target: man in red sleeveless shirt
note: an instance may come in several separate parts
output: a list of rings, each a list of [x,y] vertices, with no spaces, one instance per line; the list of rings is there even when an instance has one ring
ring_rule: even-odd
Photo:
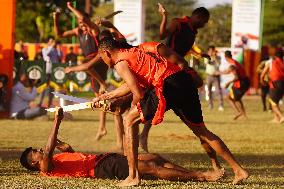
[[[63,118],[63,110],[61,107],[56,113],[54,123],[46,146],[44,150],[38,150],[31,147],[26,149],[21,156],[20,161],[23,166],[29,170],[34,171],[40,171],[41,176],[68,177],[85,177],[107,179],[125,179],[128,175],[128,166],[126,157],[122,155],[113,153],[114,154],[103,154],[99,155],[93,154],[86,154],[74,152],[70,145],[67,144],[58,140],[57,137],[59,126]],[[214,171],[208,171],[204,172],[200,171],[191,171],[172,163],[158,155],[154,154],[139,154],[138,169],[142,176],[148,174],[154,179],[162,179],[174,181],[189,181],[193,180],[200,181],[215,181],[221,178],[224,174],[224,170]],[[53,154],[55,147],[64,153]]]
[[[165,8],[159,3],[158,2],[159,9],[158,9],[160,13],[162,16],[162,20],[160,26],[160,39],[166,39],[167,37],[166,45],[183,57],[187,54],[194,44],[198,29],[203,28],[208,21],[210,16],[209,12],[206,8],[202,7],[195,9],[190,17],[186,16],[182,18],[176,18],[172,19],[168,27],[167,26],[167,12]],[[209,56],[205,54],[201,54],[201,56],[203,56],[207,58],[209,58]]]
[[[97,57],[98,46],[99,40],[99,35],[100,33],[98,25],[96,23],[92,22],[88,15],[79,11],[72,6],[73,3],[67,2],[67,8],[73,12],[77,18],[79,26],[71,30],[65,31],[63,32],[59,30],[58,23],[58,19],[59,13],[55,12],[54,15],[54,26],[55,32],[58,37],[65,38],[75,36],[77,36],[82,50],[85,57],[83,64],[79,66],[87,65],[89,61],[95,62],[85,70],[91,76],[92,80],[92,86],[96,95],[106,91],[106,85],[104,80],[106,79],[107,71],[108,67],[102,62],[100,58]],[[120,131],[122,127],[122,119],[120,115],[115,115],[114,117],[115,125],[117,129],[117,143],[115,147],[117,151],[123,151],[122,132]],[[100,116],[100,122],[97,134],[95,138],[98,140],[102,137],[108,133],[105,126],[106,118],[106,113],[101,111]],[[66,73],[70,73],[72,71],[82,71],[72,67],[67,67],[65,70]],[[106,21],[105,21],[107,25],[113,26]],[[97,90],[97,85],[98,83],[100,88]],[[121,38],[121,34],[117,36]],[[103,22],[102,19],[98,21]]]
[[[131,107],[124,117],[125,137],[125,145],[129,168],[129,175],[124,181],[120,183],[120,186],[127,186],[138,185],[140,181],[137,165],[138,155],[138,125],[141,120],[145,122],[150,122],[154,125],[161,123],[166,110],[172,109],[181,119],[208,148],[209,156],[217,153],[227,161],[231,166],[235,174],[233,183],[237,183],[247,178],[248,174],[235,159],[227,147],[222,140],[207,129],[204,124],[197,89],[193,81],[192,77],[176,65],[164,59],[157,58],[155,54],[150,54],[136,47],[129,49],[122,48],[119,43],[112,39],[104,39],[99,46],[99,54],[107,65],[115,68],[119,75],[125,80],[126,84],[111,92],[101,95],[93,100],[96,107],[98,101],[120,97],[132,92],[133,98]],[[216,171],[221,167],[215,167]]]
[[[272,107],[272,109],[274,113],[274,121],[279,123],[283,123],[284,122],[284,118],[280,110],[279,106],[279,102],[282,98],[284,93],[284,67],[283,56],[283,52],[282,50],[278,50],[275,55],[274,59],[271,63],[266,65],[261,75],[261,80],[264,84],[265,80],[265,76],[268,72],[269,74],[269,80],[270,78],[269,85],[269,93],[270,97],[269,101]]]
[[[96,57],[98,49],[98,38],[100,31],[99,32],[99,27],[93,22],[91,20],[87,14],[81,12],[73,7],[71,2],[67,2],[67,6],[69,10],[73,12],[77,18],[78,23],[78,27],[75,28],[71,30],[65,31],[63,32],[59,30],[59,26],[58,21],[59,15],[58,11],[53,13],[54,23],[54,28],[56,36],[62,38],[66,38],[74,36],[78,37],[78,40],[80,44],[80,46],[83,51],[85,58],[84,62],[86,62]],[[107,68],[105,67],[103,63],[102,63],[95,65],[97,66],[92,69],[91,68],[86,72],[96,81],[97,81],[100,86],[99,92],[105,91],[106,87],[106,85],[102,77],[105,77]],[[98,71],[99,73],[96,72]]]
[[[246,118],[247,118],[246,112],[242,100],[241,100],[243,96],[247,91],[249,89],[250,83],[249,79],[247,76],[243,66],[235,60],[232,57],[231,51],[225,51],[225,58],[229,65],[228,69],[221,72],[219,73],[222,74],[233,74],[233,79],[228,82],[225,84],[225,88],[227,88],[232,84],[234,85],[229,89],[229,94],[228,98],[231,105],[237,113],[235,117],[234,116],[234,120],[236,120],[242,116]]]

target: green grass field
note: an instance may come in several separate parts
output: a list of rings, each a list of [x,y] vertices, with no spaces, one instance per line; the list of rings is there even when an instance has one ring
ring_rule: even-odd
[[[262,112],[261,101],[256,97],[245,97],[245,105],[247,109],[249,120],[232,121],[233,113],[230,107],[226,104],[224,113],[216,110],[209,111],[204,103],[203,110],[204,118],[208,128],[224,140],[224,141],[236,157],[249,172],[251,176],[242,184],[235,186],[231,184],[233,177],[232,171],[226,163],[222,159],[221,161],[226,170],[226,176],[217,182],[213,183],[199,182],[172,182],[159,180],[155,181],[142,180],[142,184],[139,188],[257,188],[284,188],[284,124],[268,123],[272,118],[272,114],[267,112]],[[31,173],[22,168],[18,161],[21,151],[28,146],[38,147],[39,148],[44,146],[48,137],[50,129],[52,125],[52,114],[49,121],[24,121],[0,120],[0,188],[109,188],[114,188],[118,180],[98,180],[83,178],[48,178],[39,176],[35,173]],[[210,163],[208,158],[198,141],[191,131],[171,112],[167,112],[164,122],[158,126],[154,126],[150,132],[149,141],[149,150],[154,153],[158,153],[171,160],[187,168],[197,170],[205,170],[210,169]],[[108,133],[101,141],[97,142],[94,139],[98,125],[98,112],[94,112],[87,110],[82,111],[74,111],[73,115],[75,119],[72,121],[63,121],[59,133],[59,138],[71,144],[75,150],[83,152],[101,153],[106,151],[115,145],[115,135],[113,125],[112,116],[108,115],[107,125]]]

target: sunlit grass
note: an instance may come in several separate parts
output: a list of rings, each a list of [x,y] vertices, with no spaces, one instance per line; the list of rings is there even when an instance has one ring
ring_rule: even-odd
[[[251,176],[242,185],[234,186],[231,183],[233,174],[229,166],[222,159],[221,161],[226,170],[226,177],[215,183],[190,182],[186,183],[163,181],[142,181],[142,185],[137,188],[284,188],[284,125],[269,123],[272,118],[272,114],[267,112],[262,112],[260,100],[255,97],[245,99],[245,105],[247,109],[249,120],[232,121],[233,113],[226,103],[225,112],[218,112],[217,107],[210,112],[203,102],[203,111],[206,124],[209,129],[223,139],[236,157],[246,169],[250,172]],[[28,146],[41,147],[45,145],[52,123],[52,114],[49,121],[22,121],[0,120],[0,188],[113,188],[118,181],[116,180],[104,180],[64,178],[47,178],[32,174],[22,168],[18,161],[19,156],[21,151]],[[203,170],[210,169],[210,162],[199,142],[194,135],[172,112],[168,112],[163,123],[151,129],[149,139],[149,148],[150,152],[159,153],[171,160],[190,169],[198,169]],[[108,115],[107,125],[108,133],[101,141],[97,142],[94,138],[98,124],[98,112],[93,112],[88,110],[72,112],[75,119],[72,121],[63,121],[59,133],[59,138],[71,144],[77,151],[97,153],[101,153],[106,151],[115,145],[115,135],[113,126],[112,115]]]

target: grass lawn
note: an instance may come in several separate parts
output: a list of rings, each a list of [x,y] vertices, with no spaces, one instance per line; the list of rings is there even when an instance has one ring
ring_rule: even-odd
[[[232,121],[233,113],[230,107],[226,104],[224,112],[219,112],[216,108],[210,112],[204,103],[203,106],[203,112],[205,121],[209,129],[223,139],[236,157],[249,172],[251,176],[241,185],[233,186],[231,183],[233,176],[232,171],[226,163],[222,159],[221,161],[226,170],[226,176],[217,182],[213,183],[191,182],[184,183],[180,182],[172,182],[160,180],[156,181],[149,181],[142,180],[142,184],[139,188],[257,188],[284,188],[284,124],[268,123],[272,118],[272,114],[267,112],[262,112],[260,99],[256,97],[245,97],[245,105],[247,109],[249,120]],[[114,188],[118,180],[97,180],[86,178],[48,178],[39,176],[35,173],[31,173],[22,168],[18,161],[21,151],[26,147],[31,146],[39,148],[45,146],[52,123],[52,114],[49,121],[24,121],[0,120],[0,188],[110,188]],[[167,112],[164,122],[158,126],[154,126],[150,132],[149,141],[149,150],[154,153],[158,153],[180,165],[190,169],[199,170],[205,170],[210,169],[210,162],[199,142],[191,131],[171,112]],[[112,115],[108,115],[107,126],[108,130],[108,134],[98,142],[94,140],[98,123],[98,112],[93,112],[88,110],[71,112],[75,119],[72,121],[63,121],[59,133],[59,138],[71,144],[76,151],[98,153],[105,152],[115,144],[115,136],[112,118]]]

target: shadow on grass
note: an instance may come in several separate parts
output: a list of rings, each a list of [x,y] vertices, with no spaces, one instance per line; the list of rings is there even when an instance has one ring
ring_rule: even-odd
[[[248,168],[248,171],[254,174],[260,175],[264,174],[266,175],[268,174],[273,177],[276,176],[276,177],[281,175],[284,176],[284,171],[283,173],[284,165],[284,160],[283,155],[262,155],[246,154],[248,155],[240,154],[236,154],[236,157],[241,163],[244,167]],[[160,155],[177,163],[181,165],[189,164],[187,163],[191,162],[193,163],[209,165],[209,159],[206,154],[198,153],[161,153]],[[13,167],[15,167],[15,161],[17,162],[23,150],[24,149],[0,149],[0,164],[1,170],[0,172],[4,171],[8,174],[19,174],[19,170],[13,170]],[[100,154],[100,152],[85,152],[84,153]],[[6,162],[10,162],[7,165]],[[3,164],[5,165],[3,168]]]
[[[251,175],[252,179],[248,179],[247,184],[252,185],[264,186],[265,185],[282,186],[283,182],[284,172],[283,173],[284,165],[284,160],[283,155],[259,155],[249,154],[245,155],[241,154],[236,154],[236,157],[241,163],[248,171]],[[37,172],[31,172],[26,170],[21,166],[19,162],[19,158],[23,150],[24,149],[0,149],[0,176],[7,179],[24,175],[37,175]],[[210,163],[209,159],[206,154],[198,153],[161,153],[162,156],[180,165],[186,165],[187,168],[195,170],[206,170],[210,167]],[[230,182],[231,178],[233,175],[232,171],[229,169],[228,165],[224,163],[223,165],[225,166],[227,171],[228,177],[223,180],[226,183]],[[151,187],[157,187],[161,184],[152,183],[148,183],[144,186]],[[98,152],[89,152],[85,151],[84,153],[97,154],[101,154]]]

